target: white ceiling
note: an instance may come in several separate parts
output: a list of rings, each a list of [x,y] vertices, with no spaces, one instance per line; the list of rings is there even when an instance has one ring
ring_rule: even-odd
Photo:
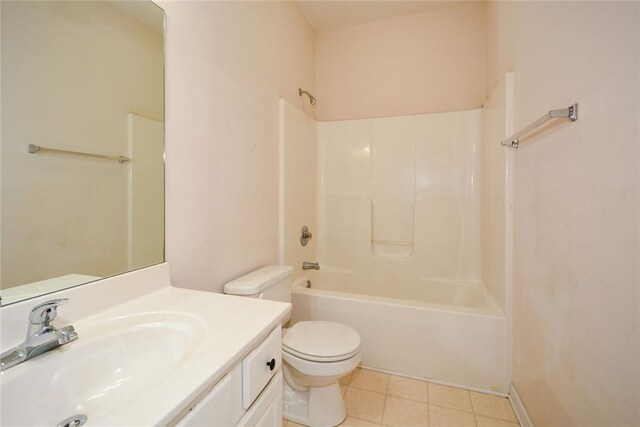
[[[414,1],[392,0],[384,1],[350,0],[337,1],[333,0],[298,0],[299,6],[311,25],[317,30],[346,27],[392,17],[452,7],[467,3],[469,1],[428,1]]]

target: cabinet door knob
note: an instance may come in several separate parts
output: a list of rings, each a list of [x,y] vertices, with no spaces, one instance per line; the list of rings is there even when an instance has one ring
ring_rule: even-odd
[[[272,371],[275,369],[276,361],[275,359],[271,359],[271,361],[267,362],[266,365],[269,366],[271,372]]]

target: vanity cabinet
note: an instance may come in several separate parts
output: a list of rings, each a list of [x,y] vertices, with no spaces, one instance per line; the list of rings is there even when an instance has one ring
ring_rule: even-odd
[[[278,326],[259,344],[247,355],[236,363],[230,372],[215,384],[202,398],[195,401],[185,416],[177,423],[177,427],[279,427],[282,423],[283,391],[283,377],[281,369],[281,327]]]
[[[252,407],[239,422],[236,427],[266,427],[281,426],[283,413],[283,376],[281,371],[278,371],[268,386],[257,400]]]

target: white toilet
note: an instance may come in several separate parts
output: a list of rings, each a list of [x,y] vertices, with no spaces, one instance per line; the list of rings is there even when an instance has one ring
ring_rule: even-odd
[[[285,378],[284,395],[284,418],[300,424],[315,427],[332,427],[341,423],[346,417],[346,409],[339,385],[338,379],[354,370],[360,362],[360,336],[354,329],[338,323],[321,321],[301,321],[283,331],[283,373]],[[224,290],[226,294],[237,295],[287,302],[291,302],[291,287],[293,268],[289,266],[267,266],[236,279],[226,284]]]

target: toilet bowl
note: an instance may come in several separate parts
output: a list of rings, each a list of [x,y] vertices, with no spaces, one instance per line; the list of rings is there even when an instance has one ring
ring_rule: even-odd
[[[299,321],[289,328],[283,330],[282,346],[283,372],[285,380],[284,391],[284,418],[309,427],[333,427],[339,425],[346,417],[346,409],[338,380],[353,371],[361,362],[360,345],[360,336],[354,329],[335,322],[317,321]],[[291,302],[291,287],[293,268],[289,266],[267,266],[225,284],[225,293],[287,302]]]
[[[339,378],[352,372],[359,364],[361,359],[360,348],[360,337],[355,330],[339,323],[319,321],[305,321],[297,323],[283,334],[283,370],[285,378],[284,405],[285,418],[304,425],[316,427],[339,425],[346,417],[346,408],[338,382]]]

